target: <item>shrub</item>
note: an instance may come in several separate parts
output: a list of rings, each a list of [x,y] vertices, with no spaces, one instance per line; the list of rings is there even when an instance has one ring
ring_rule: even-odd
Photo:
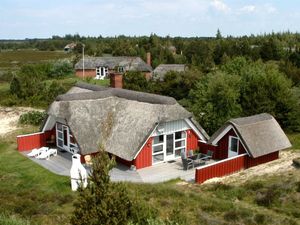
[[[2,73],[0,73],[0,81],[6,82],[10,82],[12,79],[14,74],[10,71]]]
[[[296,191],[299,192],[300,192],[300,181],[296,182]]]
[[[272,205],[278,198],[280,194],[280,190],[277,188],[273,186],[271,186],[266,189],[262,190],[263,191],[258,192],[255,198],[255,201],[257,205],[268,207]]]
[[[266,216],[263,214],[256,214],[254,217],[255,222],[258,224],[264,224],[266,221]]]
[[[31,111],[29,112],[24,114],[20,116],[19,121],[20,124],[33,125],[40,125],[43,121],[46,115],[46,113],[44,112],[35,111]]]
[[[67,60],[59,60],[57,61],[51,65],[51,68],[47,75],[48,77],[53,78],[57,78],[69,75],[73,73],[73,67],[71,62]]]
[[[295,167],[300,168],[300,158],[296,158],[294,159],[293,160],[293,165],[295,165]]]

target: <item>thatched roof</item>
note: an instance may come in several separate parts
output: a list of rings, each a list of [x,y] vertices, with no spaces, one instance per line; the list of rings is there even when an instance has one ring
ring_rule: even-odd
[[[254,158],[291,147],[291,144],[284,132],[274,117],[266,113],[262,113],[254,116],[232,119],[230,120],[222,127],[215,133],[212,136],[209,141],[211,145],[216,139],[220,138],[220,136],[223,132],[228,126],[232,125],[236,132],[239,137],[243,143],[248,153]]]
[[[148,72],[152,72],[152,67],[144,62],[140,57],[130,57],[124,56],[114,57],[110,56],[112,57],[86,57],[84,60],[84,65],[85,69],[94,69],[97,67],[107,67],[112,70],[116,68],[117,67],[123,67],[127,71],[135,71]],[[75,65],[75,70],[79,70],[83,69],[83,61],[82,59],[80,60]]]
[[[181,72],[187,71],[185,70],[187,69],[186,65],[182,64],[160,64],[159,66],[154,69],[153,74],[154,78],[157,79],[163,80],[166,73],[170,71]]]
[[[48,111],[48,115],[54,119],[65,120],[75,137],[80,148],[82,154],[89,154],[98,151],[100,145],[107,151],[126,160],[132,161],[137,153],[158,123],[191,118],[193,115],[177,103],[175,99],[169,97],[150,94],[120,89],[108,88],[79,83],[75,88],[66,94],[59,96],[51,105]],[[201,130],[202,129],[199,125],[195,124]],[[84,89],[88,90],[85,93]]]

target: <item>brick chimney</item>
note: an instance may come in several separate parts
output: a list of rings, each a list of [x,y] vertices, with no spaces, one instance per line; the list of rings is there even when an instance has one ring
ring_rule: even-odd
[[[113,72],[115,73],[110,73],[110,86],[113,88],[121,88],[122,90],[123,86],[123,75],[120,73],[119,73]]]
[[[146,53],[146,58],[147,62],[146,62],[150,67],[151,65],[151,53],[149,52]]]

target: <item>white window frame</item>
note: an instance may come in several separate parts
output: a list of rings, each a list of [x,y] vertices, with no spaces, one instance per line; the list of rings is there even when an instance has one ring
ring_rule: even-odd
[[[158,164],[165,161],[165,137],[166,139],[165,135],[161,134],[163,135],[159,135],[153,136],[152,145],[152,165]],[[163,154],[163,160],[158,162],[154,162],[153,157],[153,156],[157,155],[161,155],[159,154]],[[160,137],[158,136],[163,136],[163,141],[161,143],[153,144],[154,142],[154,138],[156,137]],[[154,154],[153,149],[153,148],[157,146],[161,146],[162,144],[163,149],[162,147],[162,151],[156,152]]]
[[[79,149],[78,150],[78,145],[75,143],[71,142],[71,138],[69,137],[73,137],[68,126],[61,123],[56,123],[56,141],[57,147],[58,147],[65,150],[70,152],[74,154],[78,153]],[[67,128],[67,140],[68,144],[66,147],[64,144],[64,136],[63,132],[64,128]],[[58,144],[60,140],[62,142],[62,146]],[[58,126],[60,125],[62,129],[58,129]],[[59,132],[62,136],[62,138],[59,137]]]
[[[182,152],[183,148],[186,153],[187,141],[187,131],[185,130],[181,130],[173,133],[169,133],[152,136],[153,137],[152,148],[152,165],[158,164],[166,161],[180,158],[181,156],[180,154],[176,156],[175,151],[177,150],[181,150]],[[167,153],[166,149],[167,141],[167,135],[173,135],[173,154],[168,156]],[[158,162],[154,162],[153,160],[153,156],[157,155],[161,155],[159,154],[163,154],[163,160]],[[178,132],[184,132],[185,134],[185,138],[175,139],[175,133],[177,133]],[[154,142],[154,138],[159,136],[163,136],[163,142],[155,144],[153,144]],[[155,146],[160,146],[164,147],[162,149],[164,150],[154,153],[153,151],[153,147],[157,147]],[[183,145],[179,147],[175,147],[177,142],[181,142],[184,141],[184,145]]]
[[[180,150],[185,149],[185,153],[186,152],[187,140],[187,134],[186,130],[182,130],[184,131],[178,131],[174,133],[174,158],[179,158],[182,156],[178,155],[180,156],[176,156],[175,151],[180,149],[182,149]],[[177,133],[178,132],[184,132],[185,134],[185,138],[177,139],[175,139],[175,133]],[[176,143],[179,142],[181,142],[184,141],[184,146],[176,147]]]
[[[96,67],[96,75],[95,79],[104,79],[108,74],[108,67],[100,66],[101,67]]]
[[[232,152],[236,152],[231,150],[232,144],[232,139],[236,139],[237,141],[237,148],[236,155],[239,155],[239,138],[235,136],[229,136],[228,151],[228,158],[229,156],[229,151]]]

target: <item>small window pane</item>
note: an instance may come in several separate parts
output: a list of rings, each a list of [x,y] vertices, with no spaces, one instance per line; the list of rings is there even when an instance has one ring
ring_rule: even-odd
[[[179,131],[181,132],[176,132],[175,134],[175,138],[176,140],[181,139],[186,137],[186,135],[185,131]]]
[[[154,155],[153,158],[153,163],[155,163],[162,162],[164,159],[164,155],[162,154],[157,154],[159,155]]]
[[[184,141],[179,141],[175,142],[175,146],[176,148],[180,147],[184,147],[185,145],[185,141],[183,140]]]
[[[163,145],[159,145],[157,146],[153,146],[153,153],[162,152],[163,150]]]
[[[234,138],[231,138],[231,151],[236,152],[237,152],[237,149],[238,139]]]
[[[62,124],[58,123],[57,124],[57,130],[62,130]]]
[[[61,138],[62,140],[63,136],[61,132],[57,132],[58,134],[58,138]]]
[[[57,143],[59,147],[63,147],[63,141],[58,139],[57,141],[59,141]]]
[[[179,149],[175,150],[175,157],[181,157],[181,153],[183,152],[184,153],[185,152],[185,148],[181,148],[183,149]]]
[[[163,143],[163,137],[165,136],[161,135],[159,136],[155,136],[153,140],[153,144],[156,144]]]

